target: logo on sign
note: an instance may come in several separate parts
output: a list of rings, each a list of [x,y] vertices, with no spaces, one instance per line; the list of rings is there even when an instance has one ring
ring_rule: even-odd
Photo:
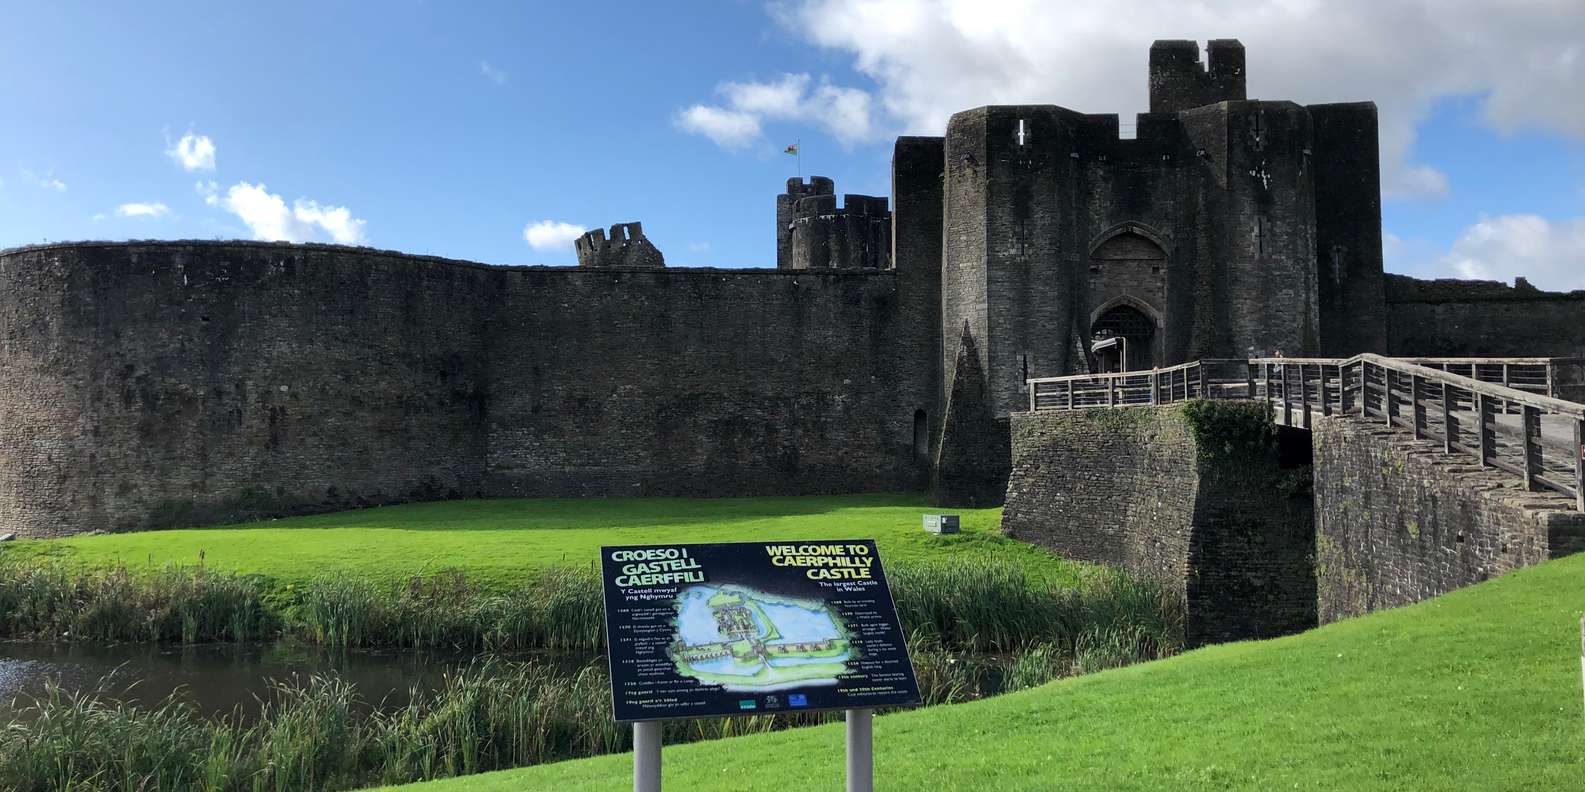
[[[789,694],[788,699],[789,706],[796,707],[803,707],[807,706],[807,699],[805,694]]]
[[[738,702],[740,710],[752,710],[756,709],[756,703],[754,699],[743,699]]]
[[[765,706],[767,709],[771,709],[780,707],[780,700],[778,696],[774,695],[767,695],[765,698]]]

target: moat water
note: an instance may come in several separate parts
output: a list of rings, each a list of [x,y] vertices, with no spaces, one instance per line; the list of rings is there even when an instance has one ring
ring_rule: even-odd
[[[155,707],[173,694],[191,703],[201,715],[224,715],[237,711],[250,720],[271,697],[272,684],[317,674],[333,674],[353,684],[367,707],[392,710],[408,704],[414,690],[427,694],[443,686],[445,675],[473,663],[479,655],[394,649],[333,651],[287,642],[264,644],[217,644],[190,646],[135,644],[71,644],[0,641],[0,723],[13,719],[35,699],[44,696],[49,682],[56,682],[64,693],[101,691],[104,698]],[[592,660],[595,655],[583,653],[505,654],[506,659],[548,661],[572,673]]]

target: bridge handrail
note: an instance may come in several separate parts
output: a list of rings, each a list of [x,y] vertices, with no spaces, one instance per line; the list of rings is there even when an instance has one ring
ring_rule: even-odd
[[[1282,425],[1311,428],[1313,410],[1325,416],[1337,413],[1411,429],[1416,440],[1428,440],[1440,433],[1445,453],[1473,454],[1482,466],[1519,476],[1530,491],[1553,490],[1573,497],[1576,509],[1585,513],[1585,404],[1481,379],[1478,365],[1502,366],[1500,376],[1506,383],[1514,366],[1521,360],[1545,360],[1549,369],[1517,373],[1523,384],[1553,390],[1557,379],[1550,365],[1561,360],[1577,366],[1576,359],[1427,358],[1407,359],[1364,353],[1347,358],[1291,358],[1205,359],[1159,369],[1027,379],[1030,411],[1169,404],[1197,398],[1263,400],[1277,412]],[[1573,446],[1563,462],[1544,450],[1543,415],[1565,418],[1573,428]],[[1471,377],[1422,364],[1469,366]],[[1518,430],[1500,420],[1499,416],[1520,416]],[[1439,428],[1428,418],[1428,410],[1440,412]]]
[[[1210,358],[1187,362],[1170,367],[1134,371],[1071,375],[1025,379],[1026,385],[1089,381],[1121,380],[1195,369],[1212,364],[1291,365],[1352,366],[1364,362],[1472,391],[1495,398],[1526,404],[1559,414],[1585,418],[1585,404],[1570,401],[1443,371],[1425,366],[1425,362],[1500,364],[1504,363],[1540,365],[1557,361],[1585,360],[1578,358],[1396,358],[1371,353],[1363,353],[1347,358],[1306,358],[1278,357],[1238,359]]]

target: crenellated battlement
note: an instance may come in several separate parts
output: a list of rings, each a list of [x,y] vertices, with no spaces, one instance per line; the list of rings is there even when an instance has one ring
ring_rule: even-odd
[[[838,209],[833,180],[815,175],[807,182],[799,178],[788,179],[786,192],[777,196],[777,266],[781,269],[886,269],[891,267],[891,215],[886,196],[844,195],[842,206]]]
[[[1213,39],[1207,42],[1207,63],[1201,64],[1197,42],[1190,40],[1160,40],[1152,45],[1149,57],[1149,107],[1151,113],[1173,113],[1223,101],[1246,100],[1245,49],[1237,39]]]
[[[616,223],[610,227],[609,236],[605,230],[595,229],[585,233],[575,241],[575,249],[580,267],[605,268],[617,267],[636,268],[660,268],[665,266],[663,255],[644,235],[641,222]]]

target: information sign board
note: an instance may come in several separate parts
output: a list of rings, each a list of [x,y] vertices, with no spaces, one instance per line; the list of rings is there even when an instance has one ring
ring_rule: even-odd
[[[872,539],[712,544],[660,544],[601,548],[607,637],[615,720],[633,721],[826,709],[918,705],[921,699],[884,572]]]

